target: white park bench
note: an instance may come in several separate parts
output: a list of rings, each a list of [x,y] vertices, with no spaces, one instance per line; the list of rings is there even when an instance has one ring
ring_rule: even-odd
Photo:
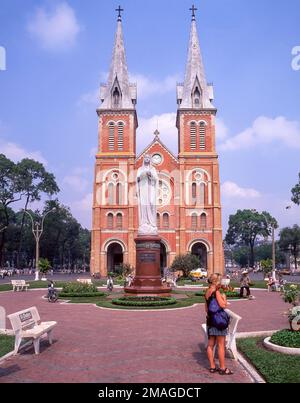
[[[40,317],[36,307],[32,307],[9,315],[8,315],[11,325],[15,335],[15,343],[14,354],[17,354],[21,343],[22,339],[33,339],[35,354],[39,354],[40,340],[45,333],[48,337],[49,344],[52,344],[52,329],[56,326],[57,322],[53,321],[43,322],[40,321]]]
[[[92,284],[92,280],[90,279],[77,279],[77,283],[78,282],[85,284]]]
[[[238,322],[242,319],[241,317],[230,310],[229,309],[225,309],[225,310],[228,314],[230,317],[230,322],[228,330],[228,333],[226,337],[226,352],[230,358],[238,359],[237,358],[236,337]],[[203,325],[202,323],[202,328],[205,338],[205,349],[207,346],[208,342],[207,327],[205,322]]]
[[[11,280],[11,283],[13,287],[13,291],[24,291],[25,288],[26,292],[30,284],[27,284],[25,280]]]

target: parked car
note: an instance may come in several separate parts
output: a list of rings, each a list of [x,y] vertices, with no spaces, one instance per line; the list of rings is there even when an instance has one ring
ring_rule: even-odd
[[[288,269],[283,269],[279,271],[281,272],[280,273],[283,275],[291,275],[291,271]]]
[[[191,277],[195,278],[204,279],[202,278],[207,278],[207,271],[203,268],[199,268],[190,272]]]

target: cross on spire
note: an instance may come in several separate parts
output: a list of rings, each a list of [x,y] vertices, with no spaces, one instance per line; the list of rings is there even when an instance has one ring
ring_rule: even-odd
[[[194,5],[193,3],[192,8],[191,8],[188,10],[192,11],[192,21],[195,21],[195,11],[197,11],[197,9]]]
[[[124,10],[124,8],[123,10],[119,4],[119,7],[116,9],[114,10],[118,12],[118,21],[121,21],[121,12],[125,11]]]

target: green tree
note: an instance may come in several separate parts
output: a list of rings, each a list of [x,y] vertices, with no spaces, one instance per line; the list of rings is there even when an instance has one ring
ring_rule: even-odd
[[[272,226],[277,229],[278,226],[277,221],[267,212],[260,213],[255,210],[244,210],[238,210],[236,214],[229,216],[229,225],[225,240],[228,245],[243,245],[249,247],[249,263],[252,268],[254,266],[255,260],[254,248],[257,240],[261,237],[266,237],[270,235],[272,230]]]
[[[46,258],[40,258],[39,261],[38,265],[39,267],[39,271],[44,275],[48,273],[48,272],[51,268],[51,266],[49,260]]]
[[[249,248],[245,246],[239,246],[241,247],[234,248],[233,251],[233,258],[236,263],[241,267],[244,267],[249,265]]]
[[[44,232],[40,242],[41,254],[49,259],[53,267],[59,266],[64,267],[73,268],[77,265],[85,266],[90,254],[90,231],[83,229],[77,221],[72,215],[70,209],[62,204],[56,199],[45,203],[43,214],[52,209],[55,208],[55,212],[46,216],[44,224]]]
[[[264,273],[265,274],[269,273],[272,269],[272,259],[264,259],[266,260],[261,260],[260,264],[261,264],[262,269]]]
[[[280,237],[279,244],[282,250],[286,251],[290,251],[294,258],[295,266],[296,271],[297,269],[297,259],[299,255],[300,251],[300,227],[296,224],[292,227],[286,227],[281,230],[279,235]]]
[[[56,182],[54,175],[51,173],[47,172],[42,163],[31,159],[26,158],[19,162],[16,167],[18,178],[21,184],[20,189],[21,195],[25,198],[24,209],[21,222],[20,229],[20,234],[18,251],[17,258],[17,266],[20,267],[20,257],[22,245],[23,231],[25,216],[29,203],[36,201],[40,201],[43,193],[44,193],[50,196],[59,192],[59,189]]]
[[[3,229],[0,234],[0,265],[2,264],[3,256],[3,250],[5,242],[6,236],[7,227],[9,226],[10,219],[9,208],[11,204],[20,200],[21,200],[21,196],[20,191],[21,186],[16,165],[14,162],[7,158],[4,154],[0,154],[0,209],[1,213],[0,218],[1,218],[0,227]]]
[[[260,262],[267,259],[272,259],[272,243],[267,242],[269,243],[263,243],[259,245],[255,246],[254,250],[256,262]],[[282,250],[280,249],[278,240],[275,243],[275,255],[276,265],[285,263],[286,259],[286,257]]]
[[[186,254],[181,254],[176,256],[170,268],[171,271],[182,271],[184,277],[188,277],[191,271],[196,269],[200,267],[200,261],[197,256],[194,255],[190,253]]]
[[[134,267],[132,266],[128,263],[122,263],[121,266],[122,274],[123,278],[127,278],[126,277],[134,272]]]
[[[291,193],[292,191],[292,197],[291,199],[295,204],[300,205],[300,173],[299,171],[298,178],[299,176],[298,183],[292,188]]]

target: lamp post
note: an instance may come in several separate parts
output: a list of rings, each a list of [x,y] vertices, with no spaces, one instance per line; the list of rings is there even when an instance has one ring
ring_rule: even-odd
[[[50,210],[42,217],[42,220],[40,224],[37,220],[34,224],[34,221],[32,215],[27,211],[25,211],[30,217],[32,224],[32,232],[34,236],[36,243],[36,247],[35,276],[35,281],[39,281],[39,243],[41,236],[43,232],[44,220],[46,216],[50,213],[55,211],[55,208],[54,208]]]
[[[265,219],[266,223],[271,225],[272,231],[272,268],[272,277],[275,282],[276,280],[276,272],[275,265],[276,261],[275,252],[275,225],[273,221],[268,220],[265,214],[261,213]]]

